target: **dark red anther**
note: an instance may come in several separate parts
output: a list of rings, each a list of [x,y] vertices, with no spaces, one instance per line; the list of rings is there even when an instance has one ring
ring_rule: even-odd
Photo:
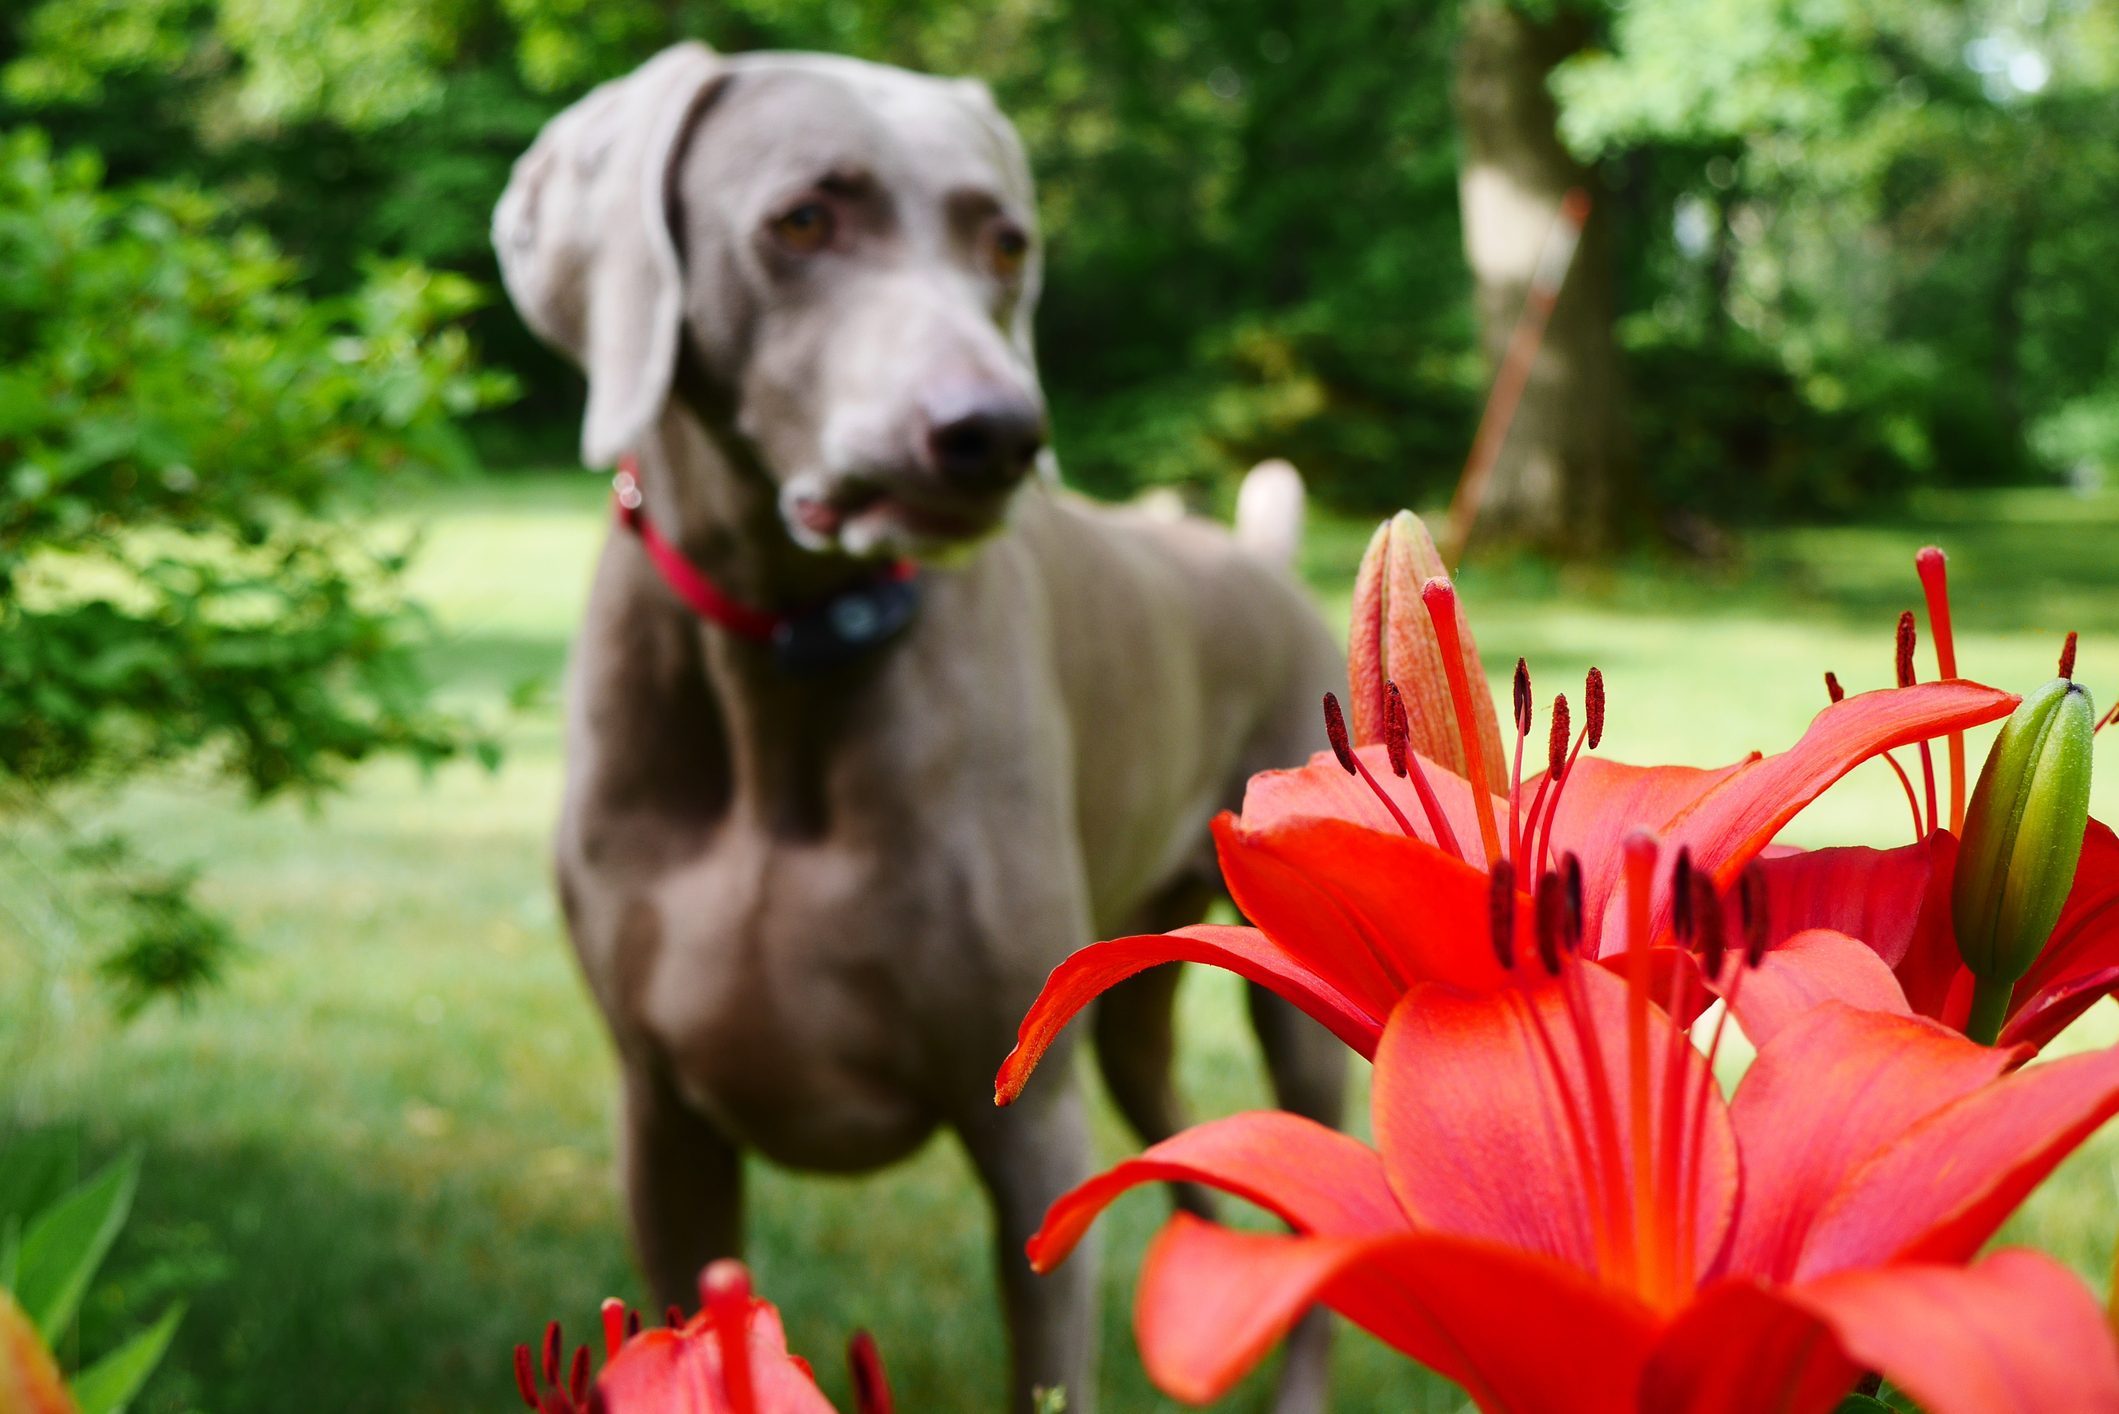
[[[1535,897],[1536,943],[1540,962],[1548,974],[1557,976],[1560,970],[1560,936],[1563,927],[1565,907],[1564,888],[1556,874],[1549,872],[1539,879]]]
[[[1357,770],[1341,706],[1335,694],[1326,692],[1322,701],[1326,730],[1333,751],[1343,769],[1350,775],[1356,774]]]
[[[638,1310],[628,1309],[626,1313],[625,1324],[625,1332],[627,1340],[637,1336],[642,1328],[642,1319]]]
[[[527,1406],[534,1410],[539,1409],[540,1401],[537,1382],[535,1376],[534,1357],[528,1344],[518,1343],[515,1348],[514,1367],[518,1391]]]
[[[1902,688],[1913,685],[1916,680],[1914,664],[1917,635],[1915,615],[1909,610],[1902,613],[1898,622],[1896,644],[1896,673],[1897,685]]]
[[[1564,694],[1556,695],[1553,703],[1548,743],[1548,780],[1556,785],[1564,776],[1571,729],[1569,704]]]
[[[1513,865],[1508,859],[1497,860],[1490,875],[1489,898],[1489,926],[1490,942],[1497,960],[1504,970],[1512,970],[1514,959],[1516,908],[1516,891]]]
[[[1722,966],[1726,942],[1721,903],[1709,872],[1695,870],[1692,876],[1695,897],[1693,911],[1703,950],[1705,968],[1710,979],[1719,978]]]
[[[585,1410],[585,1414],[611,1414],[607,1398],[600,1387],[591,1389]]]
[[[1582,942],[1585,918],[1584,909],[1584,880],[1582,864],[1578,854],[1570,850],[1562,859],[1562,873],[1567,907],[1565,919],[1564,939],[1569,951],[1578,951]]]
[[[568,1372],[567,1390],[572,1400],[577,1404],[585,1402],[589,1385],[590,1373],[590,1353],[587,1345],[577,1347]]]
[[[856,1405],[856,1414],[893,1414],[894,1404],[879,1350],[872,1336],[865,1330],[856,1330],[849,1342],[848,1355]]]
[[[1531,730],[1532,716],[1531,684],[1526,660],[1519,657],[1513,680],[1513,706],[1516,729],[1519,736],[1527,736]]]
[[[545,1384],[556,1387],[559,1383],[560,1365],[562,1347],[560,1322],[555,1320],[548,1323],[543,1343],[541,1366]]]
[[[1739,881],[1739,899],[1744,940],[1744,956],[1746,965],[1754,969],[1762,963],[1769,942],[1767,896],[1763,870],[1754,860],[1746,868]]]
[[[1603,731],[1605,718],[1605,688],[1603,676],[1599,668],[1590,667],[1585,682],[1586,714],[1586,742],[1589,749],[1595,750],[1599,745]]]
[[[2076,658],[2078,634],[2074,631],[2068,631],[2059,660],[2059,677],[2072,682]]]
[[[665,1313],[665,1323],[668,1328],[673,1329],[681,1328],[685,1323],[686,1318],[681,1308],[673,1304],[667,1307]]]
[[[1386,680],[1385,735],[1388,759],[1395,776],[1403,778],[1408,775],[1407,753],[1409,744],[1409,721],[1400,692],[1395,682]]]
[[[1825,685],[1830,701],[1835,704],[1841,702],[1846,696],[1845,690],[1833,672],[1827,671],[1824,675]]]
[[[1673,916],[1672,920],[1673,930],[1680,943],[1689,945],[1695,933],[1693,870],[1689,846],[1680,847],[1673,867],[1671,889]]]

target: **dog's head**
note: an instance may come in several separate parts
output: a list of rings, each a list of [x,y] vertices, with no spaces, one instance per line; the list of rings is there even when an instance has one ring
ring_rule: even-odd
[[[761,53],[728,59],[692,43],[667,50],[628,76],[601,86],[554,119],[519,163],[495,213],[494,238],[507,288],[529,326],[582,367],[590,387],[581,450],[589,465],[610,465],[658,419],[683,361],[685,389],[776,483],[781,518],[800,545],[861,556],[928,552],[981,535],[999,522],[1019,485],[1044,456],[1045,412],[1032,353],[1031,319],[1041,270],[1032,185],[1020,141],[983,86],[824,56]]]

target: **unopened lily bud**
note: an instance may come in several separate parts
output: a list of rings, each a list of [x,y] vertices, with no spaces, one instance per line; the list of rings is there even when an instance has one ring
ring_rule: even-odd
[[[2004,726],[1982,770],[1968,810],[1954,888],[1954,920],[1961,956],[1986,993],[2001,988],[2001,1005],[2006,1006],[2007,990],[2030,969],[2049,939],[2073,883],[2088,817],[2094,713],[2088,693],[2078,684],[2061,677],[2028,694]]]
[[[1445,566],[1423,522],[1411,513],[1402,511],[1378,527],[1362,559],[1354,592],[1349,635],[1349,689],[1347,709],[1354,746],[1387,740],[1389,725],[1385,683],[1395,681],[1403,697],[1411,749],[1457,774],[1468,773],[1468,758],[1455,714],[1436,632],[1421,598],[1422,585],[1446,574]],[[1459,622],[1466,676],[1476,689],[1472,694],[1477,736],[1485,760],[1504,761],[1499,727],[1469,627]]]

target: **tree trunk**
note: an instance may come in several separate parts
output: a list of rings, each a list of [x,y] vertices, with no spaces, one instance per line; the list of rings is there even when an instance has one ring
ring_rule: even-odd
[[[1607,547],[1619,536],[1635,486],[1623,374],[1613,326],[1616,305],[1606,202],[1591,172],[1567,153],[1556,131],[1557,109],[1547,85],[1553,67],[1588,41],[1585,18],[1563,10],[1546,19],[1531,19],[1501,0],[1472,0],[1465,8],[1454,92],[1463,148],[1460,193],[1466,254],[1474,276],[1482,342],[1491,366],[1496,367],[1524,304],[1535,265],[1566,191],[1579,185],[1596,201],[1480,511],[1478,534],[1579,553]]]

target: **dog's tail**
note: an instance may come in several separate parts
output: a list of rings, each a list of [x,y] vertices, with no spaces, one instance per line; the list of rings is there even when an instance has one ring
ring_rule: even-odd
[[[1259,557],[1283,569],[1294,566],[1303,536],[1306,495],[1303,478],[1293,465],[1282,459],[1270,459],[1257,464],[1246,476],[1240,488],[1236,507],[1234,532],[1239,542]]]

